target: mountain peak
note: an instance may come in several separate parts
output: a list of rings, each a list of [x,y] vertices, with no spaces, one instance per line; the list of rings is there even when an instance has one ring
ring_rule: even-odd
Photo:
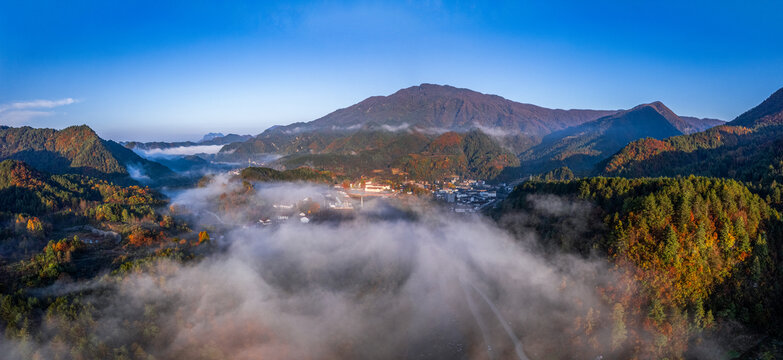
[[[760,104],[744,113],[729,123],[730,125],[750,127],[754,127],[758,125],[767,124],[783,124],[783,88],[776,91]]]
[[[638,105],[631,109],[616,115],[619,116],[624,113],[627,114],[635,112],[639,112],[654,111],[663,117],[669,123],[680,131],[686,133],[689,125],[677,115],[669,108],[660,101],[654,101],[654,102]]]
[[[386,97],[382,96],[375,98],[389,98],[403,96],[418,96],[451,97],[466,97],[487,96],[498,97],[500,96],[480,93],[479,92],[464,88],[460,88],[449,85],[445,85],[428,83],[423,83],[421,84],[401,89],[394,93]]]
[[[664,112],[673,112],[667,106],[660,101],[655,101],[650,103],[642,105],[642,106],[646,105],[652,107],[658,111],[663,113]]]
[[[634,111],[646,108],[650,108],[654,110],[662,115],[666,116],[668,115],[672,115],[676,116],[673,111],[660,101],[656,101],[652,102],[638,105],[627,111]]]
[[[638,111],[646,109],[651,109],[647,111],[654,111],[661,115],[668,122],[678,130],[684,134],[689,134],[705,130],[711,127],[716,126],[723,123],[721,121],[713,119],[703,119],[692,117],[679,116],[659,100],[653,102],[639,105],[627,111],[627,112]]]
[[[374,129],[378,130],[391,129],[396,131],[409,129],[464,132],[474,128],[489,129],[499,133],[530,138],[540,137],[554,131],[581,124],[616,112],[617,111],[548,109],[539,106],[511,101],[500,96],[481,93],[468,89],[445,85],[422,83],[422,84],[401,89],[387,96],[373,96],[346,108],[337,110],[323,117],[307,123],[294,124],[269,130],[267,134],[276,133],[297,134],[310,131],[348,132],[361,130]]]
[[[204,135],[201,140],[197,141],[200,142],[204,142],[212,140],[219,137],[223,137],[226,136],[222,133],[218,132],[211,132],[209,133]]]

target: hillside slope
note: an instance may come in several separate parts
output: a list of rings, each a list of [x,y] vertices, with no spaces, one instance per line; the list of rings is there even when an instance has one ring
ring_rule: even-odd
[[[80,201],[94,202],[99,201],[110,203],[130,205],[149,204],[161,205],[163,202],[159,195],[146,188],[136,186],[126,187],[117,186],[102,180],[74,174],[54,175],[39,171],[24,162],[16,160],[2,160],[0,164],[0,214],[17,214],[42,215],[56,211],[77,207]]]
[[[452,132],[436,135],[415,132],[362,131],[338,138],[324,144],[313,145],[314,151],[297,153],[283,157],[277,162],[288,168],[307,166],[332,171],[337,174],[352,177],[374,174],[388,176],[394,175],[413,180],[435,181],[454,175],[487,180],[493,179],[506,167],[518,166],[519,162],[516,156],[505,148],[495,139],[478,130],[473,130],[463,134]]]
[[[617,276],[612,285],[601,290],[609,304],[624,312],[624,319],[612,319],[634,332],[616,339],[635,343],[632,353],[616,354],[607,358],[634,358],[641,354],[646,358],[702,358],[696,349],[702,332],[716,337],[721,331],[710,331],[739,322],[762,332],[780,328],[779,317],[783,309],[778,300],[783,292],[780,269],[781,229],[780,213],[743,183],[728,179],[715,179],[690,176],[681,178],[588,178],[570,181],[526,182],[517,187],[494,213],[502,226],[523,236],[531,231],[542,235],[538,241],[543,248],[556,253],[564,251],[587,257],[604,257],[612,264],[608,276]],[[734,340],[732,335],[724,345],[730,350]]]
[[[41,171],[57,174],[72,173],[92,176],[119,181],[130,181],[131,172],[141,173],[150,178],[160,178],[174,175],[171,171],[164,166],[145,159],[115,142],[103,140],[87,125],[69,127],[61,130],[25,127],[15,128],[6,127],[0,128],[0,160],[11,159],[23,161]]]
[[[680,117],[659,101],[645,104],[577,126],[554,132],[544,137],[540,144],[520,154],[523,163],[522,174],[540,174],[562,167],[567,167],[581,175],[589,175],[597,164],[635,140],[645,138],[662,139],[672,136],[692,133],[706,129],[723,122],[719,120],[688,117]]]
[[[647,137],[660,139],[683,134],[694,129],[692,125],[681,118],[660,102],[648,103],[577,126],[555,132],[544,137],[542,143],[521,154],[527,173],[534,174],[544,172],[564,166],[568,167],[578,174],[586,174],[599,162],[619,150],[632,141]]]
[[[783,182],[783,88],[757,106],[728,123],[699,133],[674,137],[660,141],[653,139],[644,139],[633,142],[600,165],[600,172],[609,175],[638,177],[636,176],[682,175],[695,174],[699,175],[736,178],[744,181]]]

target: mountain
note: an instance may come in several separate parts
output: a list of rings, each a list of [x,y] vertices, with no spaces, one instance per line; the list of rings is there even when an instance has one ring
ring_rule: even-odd
[[[690,127],[690,131],[685,131],[685,134],[687,134],[704,131],[710,128],[721,125],[726,124],[726,122],[722,120],[709,118],[700,118],[685,116],[680,116],[680,118],[686,122]]]
[[[502,139],[505,145],[518,152],[538,143],[543,136],[552,132],[591,121],[616,112],[600,110],[568,110],[552,109],[511,101],[496,95],[490,95],[445,85],[422,84],[397,91],[389,96],[373,96],[349,107],[337,110],[311,122],[272,127],[244,144],[233,144],[222,149],[224,155],[233,154],[233,158],[250,157],[255,154],[268,153],[293,153],[309,149],[312,143],[317,147],[342,136],[359,131],[412,131],[437,134],[452,131],[463,133],[476,128]]]
[[[271,127],[251,140],[224,146],[216,157],[228,161],[249,161],[265,162],[261,155],[276,154],[284,156],[282,163],[289,165],[326,165],[336,170],[338,156],[329,156],[339,152],[344,144],[356,144],[373,140],[359,138],[371,135],[377,137],[380,131],[400,135],[387,137],[405,138],[414,142],[423,137],[428,139],[406,148],[406,158],[416,158],[417,151],[428,152],[422,146],[439,134],[450,132],[461,134],[477,129],[492,136],[497,143],[520,156],[523,161],[522,168],[506,172],[503,180],[512,180],[524,174],[536,174],[567,166],[581,173],[590,172],[595,165],[634,140],[647,137],[659,138],[692,133],[723,123],[718,120],[678,116],[660,102],[641,105],[629,110],[622,111],[549,109],[533,105],[514,102],[501,97],[449,86],[424,84],[400,90],[388,96],[374,96],[310,122]],[[392,166],[391,158],[379,161],[383,155],[377,154],[365,164]],[[429,161],[433,159],[430,154],[424,157]]]
[[[209,134],[205,134],[199,142],[203,142],[210,141],[216,138],[224,137],[225,135],[222,133],[207,133]]]
[[[0,160],[11,159],[20,160],[41,171],[57,174],[69,173],[86,175],[118,181],[130,181],[131,174],[153,179],[174,175],[169,169],[162,165],[145,159],[115,142],[101,139],[95,132],[86,125],[69,127],[61,130],[25,127],[15,128],[8,127],[0,128]]]
[[[783,124],[783,87],[775,92],[763,102],[759,105],[742,114],[728,124],[730,125],[735,126],[742,126],[751,128],[762,125],[779,125]]]
[[[274,169],[261,167],[248,167],[240,171],[240,178],[245,181],[264,182],[311,182],[332,183],[336,180],[331,173],[324,171],[319,171],[304,167],[289,170],[279,171]]]
[[[735,178],[744,181],[783,182],[783,89],[777,91],[765,101],[725,125],[715,127],[702,132],[674,137],[663,140],[643,139],[631,143],[601,164],[600,169],[603,174],[615,176],[670,176],[694,174],[698,175]]]
[[[554,132],[544,137],[540,144],[524,152],[520,156],[523,162],[523,174],[538,174],[565,166],[579,174],[586,174],[593,170],[595,165],[618,151],[632,141],[643,138],[661,139],[695,132],[721,121],[678,116],[661,102],[647,103],[586,123]]]
[[[198,145],[223,145],[238,142],[246,141],[254,137],[250,135],[241,135],[232,133],[232,134],[216,136],[206,136],[198,142]]]
[[[211,167],[209,161],[195,155],[184,155],[180,156],[167,156],[155,157],[154,161],[163,165],[172,170],[179,172],[185,172],[189,171],[200,172],[207,172]]]
[[[520,103],[508,100],[496,95],[487,95],[467,89],[431,84],[422,84],[397,91],[392,95],[371,97],[347,108],[337,110],[321,118],[305,124],[295,124],[277,129],[284,131],[304,131],[312,129],[327,130],[351,129],[355,127],[393,130],[412,128],[464,132],[473,128],[477,128],[510,135],[515,134],[524,134],[532,136],[541,136],[551,132],[593,120],[611,113],[612,111],[549,109],[529,104]]]

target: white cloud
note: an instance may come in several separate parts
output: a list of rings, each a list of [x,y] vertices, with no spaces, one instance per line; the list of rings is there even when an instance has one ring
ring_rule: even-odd
[[[65,98],[57,100],[40,100],[22,101],[5,104],[0,104],[0,124],[9,125],[19,125],[24,124],[37,117],[50,116],[56,113],[53,111],[46,111],[42,109],[50,109],[75,103],[79,101],[72,98]]]
[[[34,118],[49,116],[53,115],[55,113],[51,111],[20,110],[0,112],[0,124],[7,125],[19,125],[27,123]]]
[[[381,126],[382,129],[391,132],[396,132],[406,130],[411,126],[407,123],[403,123],[401,124],[396,126],[392,125],[387,125],[385,124]]]
[[[500,138],[502,138],[511,134],[512,133],[508,131],[501,128],[484,126],[480,124],[476,123],[474,123],[474,127],[478,129],[482,132],[493,137]]]

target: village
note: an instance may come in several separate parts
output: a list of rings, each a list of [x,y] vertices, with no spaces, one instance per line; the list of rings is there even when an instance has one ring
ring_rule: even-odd
[[[464,180],[441,184],[440,188],[432,190],[434,199],[437,201],[446,203],[449,210],[456,213],[475,213],[490,207],[506,197],[514,188],[504,183],[496,184],[488,184],[480,180]]]
[[[257,221],[262,226],[291,222],[309,223],[314,220],[335,219],[352,217],[355,211],[364,207],[365,202],[387,198],[395,198],[409,196],[429,197],[447,211],[457,213],[476,213],[488,208],[506,197],[513,187],[503,184],[488,184],[484,181],[454,178],[449,181],[436,181],[432,183],[414,182],[399,184],[369,180],[340,184],[325,189],[319,194],[304,198],[296,202],[286,201],[278,201],[273,203],[271,208]]]

